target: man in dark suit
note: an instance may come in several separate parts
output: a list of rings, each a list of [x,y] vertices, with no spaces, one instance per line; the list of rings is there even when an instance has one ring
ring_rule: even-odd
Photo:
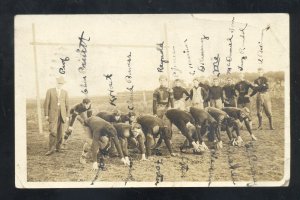
[[[67,91],[63,90],[62,87],[63,86],[65,82],[63,77],[60,77],[56,79],[57,84],[55,88],[48,89],[46,96],[46,98],[44,104],[44,112],[46,120],[49,122],[49,148],[46,154],[45,155],[47,156],[52,154],[56,151],[59,151],[62,141],[62,137],[65,123],[69,120],[67,116],[69,112],[69,100]]]

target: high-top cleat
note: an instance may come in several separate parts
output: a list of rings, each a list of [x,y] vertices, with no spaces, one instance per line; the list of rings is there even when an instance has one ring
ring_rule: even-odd
[[[256,141],[257,139],[253,133],[251,136],[251,137],[253,141]]]
[[[262,117],[260,116],[258,116],[258,121],[259,125],[257,129],[258,130],[262,130]]]
[[[269,117],[269,120],[270,130],[275,130],[274,125],[273,127],[272,117]]]

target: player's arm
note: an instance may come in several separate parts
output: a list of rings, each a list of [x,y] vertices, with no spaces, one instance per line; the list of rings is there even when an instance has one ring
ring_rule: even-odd
[[[147,157],[148,157],[152,155],[151,146],[154,141],[153,135],[149,132],[148,133],[146,132],[146,153]]]
[[[109,136],[112,140],[114,143],[120,158],[124,158],[124,155],[121,147],[120,142],[117,136],[117,133],[115,129],[111,127],[107,127],[106,130],[109,135]]]
[[[166,146],[168,150],[171,155],[173,154],[172,146],[170,140],[171,140],[171,136],[168,134],[167,133],[168,129],[167,131],[167,127],[164,127],[161,131],[160,129],[161,133],[160,134],[165,143]]]
[[[249,119],[248,118],[244,118],[244,122],[247,129],[250,134],[252,135],[252,131],[250,126]]]
[[[174,90],[170,89],[169,94],[169,102],[171,106],[171,108],[174,108],[174,96],[173,91]]]
[[[188,100],[189,98],[189,93],[188,92],[185,88],[181,88],[183,89],[183,93],[186,95],[186,99],[184,100]]]
[[[156,90],[155,90],[153,94],[153,115],[156,115],[157,113],[157,108],[158,94]]]
[[[141,135],[138,135],[136,139],[137,139],[139,147],[139,149],[142,155],[145,155],[145,140],[144,135],[140,134]]]
[[[128,157],[129,153],[128,155],[128,143],[127,138],[120,137],[119,139],[121,148],[122,148],[123,155],[126,157]]]
[[[192,99],[193,95],[193,89],[190,89],[190,94],[186,97],[185,101],[189,100],[187,99]]]
[[[253,86],[250,82],[249,85],[249,86],[252,90],[252,94],[251,92],[250,97],[254,96],[258,91],[260,87],[257,82],[257,79],[256,81],[255,79],[254,84]]]

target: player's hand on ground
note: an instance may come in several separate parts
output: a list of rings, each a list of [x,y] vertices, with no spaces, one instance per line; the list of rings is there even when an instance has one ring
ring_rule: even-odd
[[[251,136],[251,137],[253,141],[256,141],[257,139],[253,133]]]
[[[222,149],[223,148],[223,144],[222,141],[217,142],[217,146],[216,144],[217,149]]]
[[[239,146],[240,147],[242,145],[243,141],[241,137],[242,136],[238,136],[236,142],[238,147]]]
[[[171,153],[172,158],[173,157],[176,157],[180,155],[177,153]]]
[[[142,161],[147,161],[148,160],[145,155],[146,154],[142,154],[141,162]]]
[[[126,155],[125,160],[128,166],[129,164],[130,166],[130,161],[128,155],[127,157]]]
[[[209,149],[203,141],[202,144],[201,144],[204,149],[205,150],[209,150]]]
[[[128,163],[124,157],[121,159],[121,162],[125,165],[130,165],[130,163]]]
[[[98,164],[97,162],[94,162],[92,168],[93,172],[94,171],[99,169]]]
[[[80,159],[80,163],[82,164],[86,164],[86,158],[83,156],[81,156]]]

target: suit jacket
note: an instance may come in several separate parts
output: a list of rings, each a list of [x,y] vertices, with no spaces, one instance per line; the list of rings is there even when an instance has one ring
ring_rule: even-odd
[[[58,99],[58,95],[56,89],[57,88],[52,88],[47,90],[46,98],[44,104],[44,114],[49,117],[49,122],[53,122],[57,120],[58,112],[58,103],[60,103],[60,113],[64,122],[66,122],[66,118],[68,113],[69,113],[69,100],[67,91],[61,89],[60,93],[60,97]]]

